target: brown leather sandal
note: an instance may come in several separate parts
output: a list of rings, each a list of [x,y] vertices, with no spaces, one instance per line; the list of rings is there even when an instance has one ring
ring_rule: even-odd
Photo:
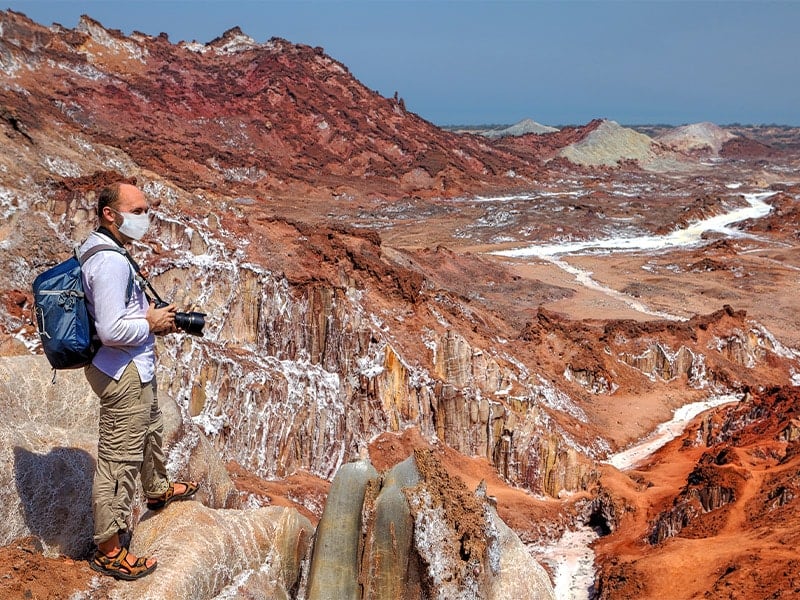
[[[181,500],[190,498],[199,490],[199,483],[195,482],[177,481],[170,484],[166,492],[157,498],[148,499],[146,504],[149,510],[160,510],[175,500]],[[183,492],[179,494],[175,492],[174,486],[176,483],[183,484],[186,488]]]
[[[144,557],[138,557],[134,564],[130,564],[126,559],[129,553],[127,549],[122,547],[116,555],[112,556],[106,555],[98,549],[89,564],[90,568],[102,574],[111,576],[117,579],[130,580],[135,580],[145,576],[153,572],[157,566],[157,562],[149,567],[146,565],[148,558]]]

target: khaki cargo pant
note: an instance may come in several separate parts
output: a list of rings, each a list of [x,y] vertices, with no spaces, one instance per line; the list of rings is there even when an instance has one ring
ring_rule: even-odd
[[[92,365],[85,367],[85,375],[94,392],[100,399],[98,454],[93,486],[94,540],[96,544],[106,541],[119,531],[127,531],[135,487],[136,475],[140,475],[145,497],[159,497],[168,487],[162,442],[163,422],[157,399],[155,379],[145,384],[141,382],[136,365],[131,361],[117,382]]]

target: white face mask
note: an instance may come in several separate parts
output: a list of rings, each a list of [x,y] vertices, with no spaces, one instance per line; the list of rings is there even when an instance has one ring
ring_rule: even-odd
[[[141,240],[148,230],[150,223],[150,219],[148,213],[137,214],[129,213],[125,213],[117,211],[119,215],[123,217],[123,222],[118,228],[119,232],[128,237],[134,240]]]

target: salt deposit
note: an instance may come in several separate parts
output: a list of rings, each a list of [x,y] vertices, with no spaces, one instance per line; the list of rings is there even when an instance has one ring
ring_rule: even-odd
[[[559,131],[558,128],[543,125],[531,119],[524,119],[505,129],[485,131],[482,135],[492,139],[510,136],[519,136],[532,133],[535,134],[541,134]]]
[[[617,122],[606,120],[579,142],[569,145],[559,152],[559,155],[576,164],[597,166],[601,165],[614,166],[621,160],[646,161],[656,157],[653,148],[654,141],[646,135],[621,126]]]
[[[704,122],[687,125],[673,129],[657,137],[655,140],[678,151],[688,151],[709,150],[716,154],[720,151],[724,143],[736,137],[735,135],[712,123]]]
[[[567,530],[558,541],[548,546],[529,546],[528,549],[535,558],[552,569],[556,600],[590,600],[592,587],[594,580],[594,553],[590,545],[599,536],[590,526],[584,526],[573,530]],[[629,469],[640,463],[662,446],[679,435],[693,418],[705,411],[721,405],[739,401],[739,396],[730,394],[709,397],[705,401],[688,404],[676,410],[671,420],[658,426],[652,434],[629,448],[610,457],[606,462],[622,470]]]
[[[660,425],[649,436],[627,449],[612,456],[606,462],[621,470],[630,469],[641,462],[657,450],[680,434],[688,423],[696,416],[705,411],[721,405],[739,401],[741,397],[731,394],[708,397],[705,401],[688,404],[681,407],[676,410],[671,420]]]
[[[574,276],[577,281],[586,287],[598,291],[623,302],[632,308],[642,313],[675,320],[679,317],[658,311],[653,311],[637,300],[613,289],[602,285],[591,277],[592,273],[573,266],[558,257],[563,255],[580,254],[592,252],[610,253],[616,251],[626,252],[643,250],[652,251],[691,246],[704,243],[703,234],[708,231],[712,231],[733,237],[745,236],[741,231],[731,228],[733,224],[749,219],[757,219],[769,214],[773,208],[764,201],[776,192],[762,192],[743,195],[749,206],[736,208],[724,214],[711,217],[664,235],[649,235],[630,237],[616,237],[592,240],[548,244],[508,250],[498,251],[491,253],[502,256],[523,258],[534,257],[548,261]]]
[[[742,232],[728,226],[749,219],[757,219],[767,215],[773,208],[764,201],[776,192],[762,192],[743,195],[749,206],[733,209],[726,213],[699,221],[665,235],[647,235],[632,237],[618,237],[562,243],[556,243],[492,252],[497,255],[512,257],[533,257],[544,258],[559,255],[577,254],[592,251],[609,252],[614,251],[661,250],[679,247],[686,247],[702,243],[704,232],[712,231],[733,237],[742,236]]]

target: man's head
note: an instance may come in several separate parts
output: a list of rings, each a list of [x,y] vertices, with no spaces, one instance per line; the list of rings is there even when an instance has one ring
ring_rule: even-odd
[[[131,224],[138,217],[143,220],[147,216],[148,204],[143,193],[133,185],[125,183],[115,183],[103,189],[98,196],[97,212],[100,225],[107,229],[123,242],[127,243],[134,239],[139,239],[131,228]]]

